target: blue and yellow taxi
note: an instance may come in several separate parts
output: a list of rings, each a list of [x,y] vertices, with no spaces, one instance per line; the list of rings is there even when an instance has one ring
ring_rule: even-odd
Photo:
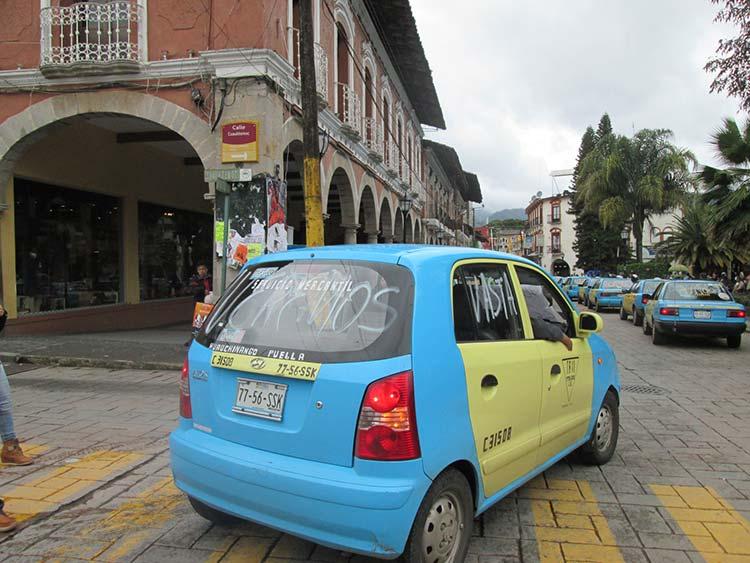
[[[650,296],[662,280],[658,278],[650,279],[637,281],[622,297],[622,303],[619,314],[621,320],[627,320],[631,315],[634,326],[642,326],[645,308]]]
[[[578,302],[583,304],[587,306],[589,305],[589,293],[592,288],[600,278],[596,277],[588,277],[585,282],[579,286],[578,293]]]
[[[577,301],[579,297],[579,288],[586,283],[587,279],[589,279],[584,276],[569,276],[565,281],[563,288],[566,293],[571,300]]]
[[[742,336],[746,329],[746,308],[741,304],[736,302],[728,290],[719,282],[700,280],[668,280],[660,283],[654,291],[653,295],[648,295],[648,302],[645,308],[643,327],[644,334],[651,336],[653,344],[658,345],[663,344],[669,335],[690,335],[726,338],[729,348],[740,348]]]
[[[547,272],[524,258],[484,250],[438,246],[360,245],[297,250],[259,257],[241,272],[214,309],[190,348],[181,376],[179,425],[170,435],[171,465],[175,482],[200,515],[218,524],[242,518],[340,550],[391,559],[403,555],[407,561],[464,561],[475,517],[539,473],[577,449],[587,463],[605,464],[615,452],[618,436],[620,382],[614,353],[599,333],[603,320],[594,312],[577,312]],[[548,321],[570,338],[570,344],[537,338]],[[528,305],[542,300],[544,319]]]
[[[588,294],[588,306],[592,308],[597,312],[603,309],[610,308],[621,309],[623,295],[634,285],[630,279],[622,278],[599,278],[592,287]]]

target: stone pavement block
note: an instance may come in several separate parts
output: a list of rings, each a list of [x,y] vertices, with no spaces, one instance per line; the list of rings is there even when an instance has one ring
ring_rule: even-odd
[[[623,506],[623,509],[634,530],[641,532],[645,532],[669,534],[671,530],[664,519],[656,508],[651,507],[631,506]]]
[[[211,523],[194,513],[180,519],[173,527],[156,541],[158,545],[181,548],[186,548],[190,547],[211,527]]]
[[[238,537],[227,533],[226,529],[215,526],[212,526],[193,546],[194,549],[200,549],[204,550],[225,552],[234,544]]]
[[[325,563],[343,563],[352,558],[352,554],[332,549],[322,546],[317,546],[310,558],[311,561],[317,561]]]
[[[272,557],[288,559],[308,559],[316,547],[316,544],[287,534],[281,536],[280,540],[275,545],[270,555]]]
[[[645,548],[671,549],[674,550],[691,550],[695,549],[690,539],[686,535],[666,533],[668,534],[659,534],[642,532],[638,534],[641,541]]]
[[[660,549],[647,549],[646,552],[650,560],[660,563],[691,563],[691,560],[687,553],[683,551]]]
[[[469,544],[468,553],[480,555],[498,555],[520,557],[519,546],[518,541],[510,539],[492,538],[472,537]]]
[[[516,539],[520,538],[520,524],[518,515],[515,511],[491,509],[484,514],[483,519],[484,525],[482,534],[486,537],[512,538]]]
[[[216,556],[216,561],[222,554],[220,553],[216,554],[206,551],[156,545],[149,548],[134,560],[140,563],[203,563],[209,560],[212,556]]]
[[[92,559],[108,547],[108,543],[92,540],[88,540],[84,542],[78,541],[73,541],[63,538],[48,538],[40,541],[27,548],[23,554],[26,555],[36,555],[44,557],[62,557],[86,559]]]

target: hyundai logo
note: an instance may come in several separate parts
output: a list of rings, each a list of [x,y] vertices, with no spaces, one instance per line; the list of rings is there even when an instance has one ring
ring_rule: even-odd
[[[264,368],[266,364],[265,360],[264,360],[260,358],[255,358],[251,360],[250,365],[253,369],[260,369]]]

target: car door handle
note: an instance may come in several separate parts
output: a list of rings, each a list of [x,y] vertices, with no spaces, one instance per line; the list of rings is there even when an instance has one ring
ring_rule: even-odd
[[[495,375],[490,374],[486,374],[483,378],[481,382],[481,386],[482,388],[486,388],[496,386],[498,385],[498,380]]]
[[[556,376],[561,375],[561,369],[560,365],[556,364],[553,364],[551,368],[550,375],[552,376]]]

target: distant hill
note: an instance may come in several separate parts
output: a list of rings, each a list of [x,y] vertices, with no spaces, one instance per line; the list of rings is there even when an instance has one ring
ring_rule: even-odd
[[[484,208],[479,208],[475,210],[476,220],[476,226],[486,225],[490,221],[512,219],[526,219],[525,210],[522,208],[504,209],[499,211],[494,211]]]

